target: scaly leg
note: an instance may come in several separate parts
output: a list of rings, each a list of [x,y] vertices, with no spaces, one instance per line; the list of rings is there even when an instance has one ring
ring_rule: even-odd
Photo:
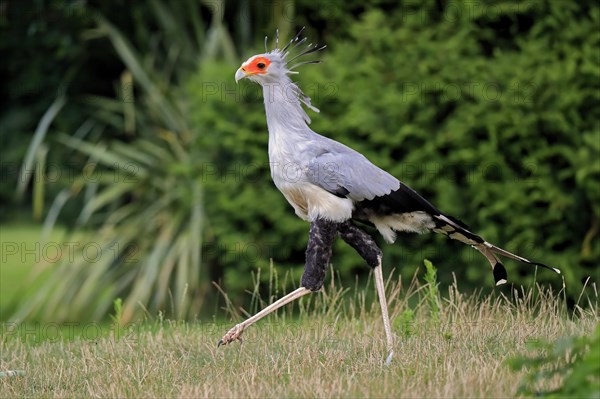
[[[271,313],[281,307],[303,296],[312,292],[312,291],[304,287],[301,287],[286,295],[248,319],[236,325],[227,332],[218,342],[218,346],[225,345],[234,341],[239,340],[241,341],[241,336],[245,328]]]
[[[382,253],[376,243],[371,236],[357,227],[352,222],[348,221],[338,225],[338,231],[341,238],[349,244],[367,261],[368,265],[373,268],[377,292],[381,308],[387,343],[388,356],[385,363],[389,365],[393,356],[393,336],[391,330],[391,325],[389,317],[381,265]]]
[[[388,355],[386,359],[386,365],[390,364],[394,353],[393,348],[393,337],[391,329],[391,325],[388,312],[388,308],[385,293],[385,289],[382,271],[381,261],[381,257],[379,257],[379,265],[374,268],[375,283],[381,308],[387,344]]]

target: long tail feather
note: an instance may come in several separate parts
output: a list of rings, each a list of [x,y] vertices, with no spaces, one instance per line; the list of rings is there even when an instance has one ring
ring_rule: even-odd
[[[472,246],[483,254],[487,259],[491,265],[496,286],[504,284],[507,282],[507,273],[505,268],[498,258],[494,254],[493,252],[486,247],[481,245]]]
[[[469,231],[467,226],[457,219],[441,214],[434,217],[435,226],[433,231],[443,234],[451,238],[472,246],[484,255],[492,266],[496,285],[498,285],[506,283],[507,275],[506,270],[495,254],[496,254],[528,264],[543,267],[553,271],[558,274],[561,274],[560,270],[538,262],[534,262],[505,250],[486,241],[481,237]]]
[[[538,262],[534,262],[522,257],[505,250],[487,242],[484,244],[493,252],[500,255],[529,264],[542,267],[553,271],[558,274],[561,274],[561,271],[558,269]]]

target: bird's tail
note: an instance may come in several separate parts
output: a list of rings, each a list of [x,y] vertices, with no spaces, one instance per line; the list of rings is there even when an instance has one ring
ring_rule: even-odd
[[[534,262],[505,250],[486,241],[481,237],[469,231],[468,227],[461,221],[446,215],[441,214],[433,217],[436,225],[433,231],[443,234],[451,238],[470,245],[483,254],[491,265],[496,285],[500,285],[507,282],[507,273],[505,268],[496,255],[500,255],[509,258],[531,265],[543,267],[561,275],[560,270],[538,262]]]

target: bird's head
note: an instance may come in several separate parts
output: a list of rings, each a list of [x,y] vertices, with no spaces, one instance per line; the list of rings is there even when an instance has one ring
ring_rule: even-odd
[[[246,78],[257,83],[262,84],[268,82],[278,81],[289,72],[287,70],[285,61],[281,55],[273,51],[268,53],[254,55],[244,62],[236,72],[235,77],[236,82],[242,79]]]
[[[294,69],[300,65],[312,63],[319,63],[319,60],[305,61],[298,62],[291,66],[289,64],[308,54],[324,49],[326,45],[309,44],[298,53],[288,59],[291,53],[306,42],[306,37],[300,38],[305,28],[303,27],[289,43],[283,48],[279,50],[278,41],[278,33],[277,31],[275,48],[271,51],[252,56],[240,66],[235,75],[236,82],[245,78],[260,84],[280,82],[288,75],[297,73]],[[267,37],[265,37],[265,50],[267,47]]]

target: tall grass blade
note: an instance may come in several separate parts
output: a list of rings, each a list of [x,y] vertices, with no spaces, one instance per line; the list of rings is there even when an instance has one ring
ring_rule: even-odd
[[[17,195],[17,198],[21,198],[32,177],[33,165],[35,161],[35,158],[53,120],[66,103],[66,98],[63,96],[58,96],[46,111],[37,126],[32,141],[27,150],[20,172],[16,191]]]

